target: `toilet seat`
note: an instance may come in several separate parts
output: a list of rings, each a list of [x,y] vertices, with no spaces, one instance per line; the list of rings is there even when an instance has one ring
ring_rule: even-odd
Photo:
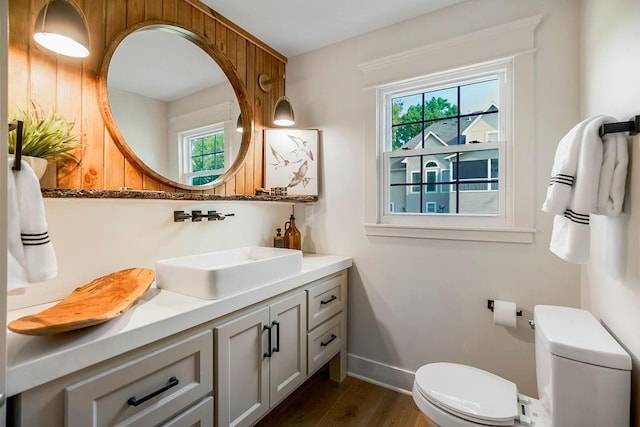
[[[516,385],[508,380],[474,367],[452,363],[432,363],[419,368],[416,373],[414,387],[425,399],[440,409],[452,415],[481,425],[502,426],[512,426],[519,417],[518,396]]]

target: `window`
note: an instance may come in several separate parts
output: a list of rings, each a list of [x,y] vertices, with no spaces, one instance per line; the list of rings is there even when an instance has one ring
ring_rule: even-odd
[[[536,98],[536,29],[541,21],[541,15],[522,19],[436,41],[361,63],[358,67],[362,74],[362,100],[364,108],[364,228],[367,236],[465,240],[492,242],[532,243],[535,237],[536,193],[535,143],[537,109],[531,100]],[[490,165],[489,174],[479,175],[472,179],[483,180],[483,190],[461,191],[461,175],[451,169],[465,161],[482,160],[481,153]],[[418,185],[410,181],[406,171],[422,170],[430,160],[437,161],[439,169],[436,183],[430,183],[424,175],[420,186],[435,184],[438,191],[410,194],[402,185]],[[473,90],[491,80],[495,80],[497,89],[496,114],[490,115],[486,103],[475,108],[471,102]],[[423,99],[428,102],[434,97],[441,105],[441,116],[425,115]],[[471,114],[483,109],[488,120],[474,122],[480,115]],[[446,122],[455,135],[436,130]],[[436,203],[436,212],[429,212],[426,203]],[[498,203],[480,205],[483,196],[487,202],[492,198]],[[394,201],[394,213],[388,211],[388,201]],[[411,148],[411,138],[416,138],[420,143]],[[491,209],[495,213],[483,213]]]
[[[183,183],[197,186],[211,183],[221,176],[225,171],[225,153],[224,130],[223,123],[179,133],[180,142],[182,147],[183,159],[181,166],[181,179]]]
[[[411,171],[411,183],[417,183],[419,184],[421,181],[421,173],[418,169],[418,171]],[[415,194],[419,193],[420,191],[420,185],[413,185],[411,187],[410,193]]]
[[[392,85],[381,91],[379,99],[383,102],[380,120],[384,125],[381,157],[384,174],[379,206],[387,208],[390,201],[405,207],[402,211],[386,209],[381,212],[384,223],[408,223],[427,223],[436,217],[448,217],[455,221],[455,217],[475,218],[478,226],[487,220],[495,222],[505,220],[505,167],[504,160],[509,142],[506,123],[510,121],[509,100],[510,93],[506,82],[510,79],[511,62],[503,62],[490,66],[472,67],[464,72],[443,73],[435,78],[426,78],[411,85],[403,83],[396,87]]]

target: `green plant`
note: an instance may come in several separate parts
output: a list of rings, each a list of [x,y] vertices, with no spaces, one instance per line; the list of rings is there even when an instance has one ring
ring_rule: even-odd
[[[79,161],[71,152],[80,146],[75,142],[79,135],[71,133],[75,123],[68,121],[63,117],[52,110],[45,112],[41,106],[31,100],[31,108],[24,109],[17,107],[9,117],[10,122],[18,120],[23,121],[23,132],[22,155],[35,157]],[[15,153],[16,130],[9,132],[9,154]]]

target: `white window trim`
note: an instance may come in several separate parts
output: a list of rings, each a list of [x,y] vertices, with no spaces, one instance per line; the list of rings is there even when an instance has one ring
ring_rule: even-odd
[[[435,202],[426,202],[426,204],[425,208],[426,212],[429,212],[429,206],[433,206],[433,213],[437,213],[437,207]]]
[[[535,227],[535,176],[534,161],[535,107],[531,100],[536,98],[535,87],[535,31],[543,16],[537,15],[448,39],[443,40],[407,51],[394,54],[359,65],[363,78],[363,92],[365,151],[365,187],[364,228],[367,235],[375,236],[519,243],[533,243],[536,232]],[[505,227],[491,227],[385,224],[379,221],[378,185],[381,172],[379,158],[379,97],[378,89],[394,82],[411,82],[416,80],[414,76],[432,75],[454,69],[462,64],[479,63],[507,59],[513,60],[513,73],[516,78],[511,81],[514,93],[512,109],[513,147],[509,152],[513,166],[518,171],[517,175],[511,170],[507,171],[507,182],[510,187],[507,203],[512,207],[512,215]],[[514,194],[518,195],[517,204],[514,199]]]

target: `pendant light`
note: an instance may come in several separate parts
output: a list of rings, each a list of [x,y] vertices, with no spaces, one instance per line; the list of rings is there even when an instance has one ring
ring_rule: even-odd
[[[35,28],[33,37],[36,42],[47,49],[62,55],[79,58],[83,58],[89,56],[89,35],[82,12],[70,3],[64,0],[51,0],[41,9],[36,19]]]
[[[291,126],[295,124],[295,120],[294,113],[292,106],[288,97],[282,96],[276,103],[274,110],[273,119],[273,124],[280,126]]]
[[[239,114],[237,119],[236,126],[236,130],[237,132],[242,133],[243,131],[243,127],[242,116],[243,115]]]
[[[284,95],[278,99],[273,110],[273,124],[279,126],[291,126],[295,124],[294,112],[289,98],[285,95]],[[280,78],[280,77],[269,78],[269,76],[265,74],[261,74],[258,79],[258,85],[263,92],[269,92],[272,88],[272,83]],[[285,82],[285,93],[286,91],[286,82],[284,74],[281,77]]]

